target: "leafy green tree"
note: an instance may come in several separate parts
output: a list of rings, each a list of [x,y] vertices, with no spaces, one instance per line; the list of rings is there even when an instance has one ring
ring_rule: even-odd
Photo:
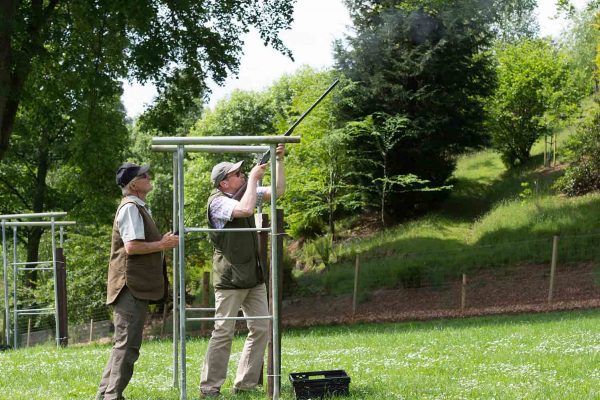
[[[365,167],[358,170],[364,176],[373,183],[361,189],[366,191],[375,192],[378,205],[381,224],[385,227],[387,223],[386,217],[388,202],[391,193],[399,191],[404,192],[415,190],[422,190],[428,182],[412,174],[400,175],[391,175],[389,167],[390,163],[390,155],[395,146],[402,140],[402,134],[408,123],[408,119],[401,115],[390,116],[384,113],[378,113],[366,117],[364,121],[356,122],[350,122],[347,126],[354,136],[363,137],[373,150],[374,155],[367,154],[361,163]]]
[[[502,20],[494,8],[500,2],[485,2],[463,0],[453,2],[431,1],[347,1],[357,34],[337,43],[336,50],[337,68],[351,81],[343,87],[339,115],[342,122],[364,121],[368,116],[383,112],[393,118],[400,117],[406,118],[405,124],[398,128],[398,140],[390,151],[388,168],[390,176],[404,176],[412,174],[430,182],[433,187],[442,186],[453,171],[455,155],[465,149],[483,145],[487,139],[483,126],[484,116],[483,99],[492,93],[495,82],[491,54],[488,50]],[[425,203],[432,200],[432,195],[421,192],[407,193],[391,193],[389,212],[392,217],[398,218],[411,212],[415,203]],[[363,154],[371,154],[367,140],[354,143]],[[529,11],[534,5],[529,2],[513,2],[520,5],[523,12]],[[368,187],[370,180],[360,180],[360,186]],[[375,178],[382,178],[382,169]]]
[[[99,75],[91,86],[86,86],[87,81],[79,82],[78,78],[85,70],[74,71],[63,67],[68,60],[47,58],[44,64],[40,63],[27,82],[14,132],[13,145],[0,166],[0,212],[5,213],[17,213],[42,212],[50,210],[62,210],[70,212],[70,217],[82,223],[110,223],[118,190],[112,178],[128,140],[124,124],[125,114],[119,99],[121,92]],[[20,230],[23,234],[22,240],[27,245],[27,261],[37,261],[42,230],[39,226]]]
[[[568,65],[564,56],[549,41],[539,40],[524,40],[520,43],[500,45],[497,51],[497,61],[498,87],[488,103],[489,119],[488,126],[492,136],[493,145],[501,152],[504,163],[510,167],[521,164],[529,159],[531,147],[538,138],[550,132],[550,122],[563,112],[574,107],[577,97],[573,87],[570,83]]]
[[[335,234],[335,219],[361,208],[360,193],[351,186],[350,178],[355,164],[361,159],[361,155],[352,148],[347,131],[340,128],[335,116],[340,91],[335,88],[297,127],[293,134],[302,137],[301,143],[288,146],[288,156],[286,160],[286,193],[282,200],[290,232],[297,237],[304,237],[322,233],[327,226],[332,238]],[[294,74],[282,77],[268,90],[275,102],[277,130],[282,133],[288,130],[297,120],[322,94],[335,78],[333,71],[319,71],[306,67],[298,70]]]
[[[594,21],[598,18],[598,13],[597,9],[584,8],[580,11],[575,10],[570,14],[570,27],[561,38],[559,43],[569,65],[570,75],[570,80],[581,94],[581,96],[586,96],[593,92],[598,86],[598,67],[596,64],[596,58],[598,54],[598,47],[600,43],[600,30],[594,25]]]
[[[289,28],[292,18],[293,0],[238,0],[213,2],[144,0],[132,2],[118,2],[106,0],[32,1],[7,0],[0,3],[0,160],[4,157],[12,134],[20,103],[27,89],[26,84],[31,73],[38,69],[38,61],[61,54],[66,54],[70,60],[63,67],[76,70],[82,65],[96,65],[95,74],[81,75],[80,79],[91,81],[99,74],[112,77],[116,83],[118,78],[134,78],[142,82],[150,80],[160,86],[178,83],[197,93],[204,92],[207,77],[221,83],[229,72],[236,72],[243,43],[241,37],[251,27],[255,27],[266,44],[290,55],[278,36],[279,31]],[[89,48],[98,50],[93,58],[83,56]],[[182,81],[177,78],[178,74],[188,77]]]

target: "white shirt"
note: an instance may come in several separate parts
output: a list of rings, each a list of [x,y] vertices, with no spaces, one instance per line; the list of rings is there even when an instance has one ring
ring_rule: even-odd
[[[133,240],[145,240],[144,226],[142,217],[136,205],[131,203],[129,203],[122,206],[117,215],[117,222],[120,235],[123,242],[126,243]],[[151,217],[151,212],[144,201],[133,195],[126,196],[126,198],[143,207],[144,207]]]
[[[233,220],[233,209],[240,202],[228,196],[232,196],[224,192],[225,196],[219,196],[212,201],[209,207],[209,217],[212,226],[217,229],[222,229],[228,221]],[[256,207],[262,206],[262,200],[267,188],[268,187],[257,187],[257,196]]]

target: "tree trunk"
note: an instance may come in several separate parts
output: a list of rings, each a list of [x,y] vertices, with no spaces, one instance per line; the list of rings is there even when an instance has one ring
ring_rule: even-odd
[[[31,70],[31,64],[34,57],[38,56],[44,52],[42,34],[42,29],[47,26],[59,0],[50,0],[45,8],[42,1],[31,2],[31,16],[27,21],[17,20],[17,7],[18,1],[12,0],[1,0],[0,5],[0,160],[2,160],[8,148],[14,125],[24,85]],[[12,40],[19,34],[23,35],[27,38],[20,44],[20,48],[12,48],[16,41]],[[15,32],[15,28],[20,23],[26,25],[21,32]]]
[[[16,9],[16,1],[4,1],[0,2],[0,160],[8,147],[8,141],[16,112],[7,112],[11,107],[9,103],[11,96],[11,86],[12,54],[11,39],[13,31]],[[7,133],[6,126],[11,126]],[[12,122],[10,117],[12,114]]]

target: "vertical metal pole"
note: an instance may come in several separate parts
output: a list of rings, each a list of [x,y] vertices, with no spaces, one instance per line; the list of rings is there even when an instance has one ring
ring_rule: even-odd
[[[60,244],[60,248],[64,248],[64,227],[62,226],[60,226],[59,230]]]
[[[6,339],[5,344],[9,345],[10,338],[10,334],[9,305],[9,300],[8,277],[8,264],[7,257],[6,234],[6,227],[5,225],[6,221],[2,219],[2,240],[3,262],[3,285],[4,291],[5,313],[5,337]]]
[[[18,314],[17,287],[17,228],[15,225],[13,228],[13,313],[13,321],[14,325],[13,332],[14,337],[13,338],[14,344],[13,348],[16,349],[18,341],[18,320],[17,322]]]
[[[179,336],[178,302],[179,298],[178,293],[178,272],[178,249],[174,248],[172,251],[172,260],[173,275],[172,279],[173,291],[173,308],[172,312],[173,320],[173,388],[179,388],[179,374],[178,363],[179,347],[178,334]],[[178,163],[177,154],[173,153],[173,200],[172,223],[172,230],[173,232],[177,231],[178,219]],[[183,235],[181,231],[179,235]]]
[[[181,373],[180,396],[181,400],[186,400],[187,396],[186,389],[186,348],[185,337],[186,331],[185,324],[186,320],[185,305],[185,297],[184,250],[184,240],[185,236],[184,215],[184,149],[183,145],[179,145],[177,153],[178,171],[178,219],[179,241],[178,251],[179,255],[179,305],[181,360]]]
[[[279,297],[279,286],[278,288],[279,276],[277,246],[275,245],[278,232],[278,224],[276,208],[277,193],[276,188],[276,153],[276,145],[272,143],[270,147],[271,157],[271,253],[272,289],[273,306],[272,310],[273,332],[273,399],[278,400],[280,395],[280,352],[277,345],[279,342],[279,305],[277,300]]]
[[[60,330],[59,325],[59,309],[58,304],[59,300],[58,291],[57,272],[56,253],[56,238],[55,223],[55,219],[53,216],[51,219],[51,232],[52,254],[53,275],[54,291],[54,297],[55,301],[54,305],[55,319],[55,338],[57,347],[60,347],[60,339],[59,334]]]

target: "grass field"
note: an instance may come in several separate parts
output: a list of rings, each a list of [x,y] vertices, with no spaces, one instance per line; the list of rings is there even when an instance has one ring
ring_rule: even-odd
[[[351,399],[547,399],[576,400],[600,398],[600,310],[585,311],[388,324],[374,324],[284,331],[282,348],[282,399],[294,399],[288,375],[292,372],[344,369],[351,377]],[[103,367],[109,352],[109,346],[92,345],[58,350],[51,345],[0,353],[0,399],[27,400],[92,399]],[[128,400],[154,399],[178,400],[178,392],[171,388],[171,341],[144,342],[133,379],[125,393]],[[197,398],[201,360],[207,345],[207,339],[196,339],[188,342],[188,399]],[[264,392],[234,396],[230,392],[235,365],[230,365],[230,373],[223,390],[224,399],[263,399]],[[243,338],[235,337],[231,362],[236,363],[242,347]]]

